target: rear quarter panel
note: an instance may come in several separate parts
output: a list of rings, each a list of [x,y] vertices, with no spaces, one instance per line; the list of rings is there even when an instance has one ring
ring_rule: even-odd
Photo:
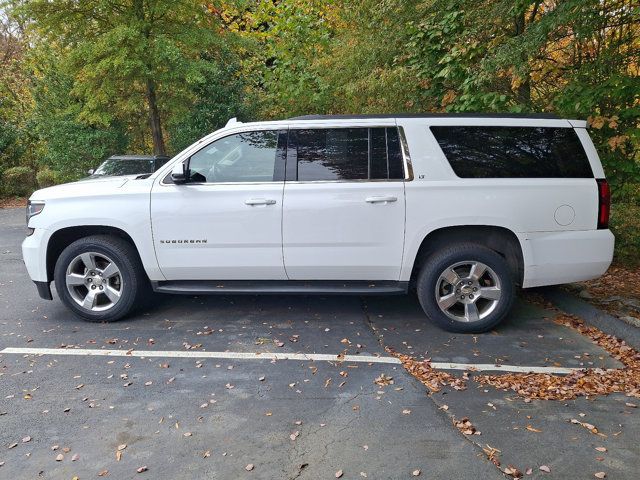
[[[495,119],[475,118],[471,119],[398,119],[398,125],[404,129],[409,149],[413,171],[413,180],[406,182],[406,237],[401,280],[409,280],[414,260],[423,239],[431,232],[441,228],[460,225],[484,225],[504,227],[514,232],[519,239],[523,252],[525,267],[533,262],[533,255],[527,237],[533,233],[595,230],[598,201],[597,186],[594,178],[580,179],[463,179],[456,176],[430,130],[429,125],[547,126],[572,128],[567,120]],[[561,214],[568,212],[573,218],[569,224],[561,225],[558,220],[566,223]],[[598,160],[599,173],[594,170],[595,176],[602,171]],[[581,137],[588,135],[585,130]]]

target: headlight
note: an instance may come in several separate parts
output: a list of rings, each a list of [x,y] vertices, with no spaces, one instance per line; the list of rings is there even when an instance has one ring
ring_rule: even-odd
[[[33,201],[29,200],[27,204],[26,215],[26,222],[28,227],[30,218],[42,212],[45,206],[45,201]]]

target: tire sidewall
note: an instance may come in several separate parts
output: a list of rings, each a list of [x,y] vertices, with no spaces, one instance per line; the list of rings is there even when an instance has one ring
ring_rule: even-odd
[[[469,245],[448,248],[437,253],[427,260],[418,278],[417,291],[420,303],[427,316],[441,327],[449,331],[460,333],[480,333],[488,331],[501,322],[511,309],[513,302],[515,289],[513,275],[505,259],[497,253],[485,247]],[[494,311],[488,316],[482,320],[467,323],[454,320],[447,316],[438,306],[435,293],[437,281],[444,270],[456,262],[479,261],[489,266],[499,278],[502,294],[500,301]]]
[[[56,290],[64,304],[77,315],[88,321],[98,322],[119,320],[130,311],[135,301],[138,287],[134,272],[135,267],[119,245],[114,242],[96,238],[87,238],[76,241],[63,250],[56,263],[54,275]],[[120,271],[122,283],[122,296],[115,306],[105,311],[97,312],[91,312],[79,306],[68,291],[66,284],[66,272],[70,262],[78,255],[87,252],[95,252],[109,257],[116,265]]]

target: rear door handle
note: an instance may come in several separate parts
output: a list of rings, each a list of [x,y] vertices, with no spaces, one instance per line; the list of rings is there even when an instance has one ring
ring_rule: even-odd
[[[249,199],[245,200],[245,204],[250,206],[263,205],[271,205],[276,204],[276,200],[270,199],[258,198],[254,198],[256,199]]]
[[[368,197],[364,200],[368,203],[384,203],[393,202],[397,201],[397,197],[393,196],[370,196],[372,197]]]

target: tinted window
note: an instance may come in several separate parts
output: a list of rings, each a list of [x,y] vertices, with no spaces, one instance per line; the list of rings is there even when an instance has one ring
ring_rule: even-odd
[[[386,128],[387,138],[388,160],[389,169],[388,174],[389,179],[404,179],[404,161],[402,153],[398,129],[396,128]]]
[[[290,179],[303,181],[336,180],[404,179],[403,159],[401,151],[397,128],[345,128],[290,130],[290,154],[287,160]]]
[[[274,180],[274,173],[278,143],[278,131],[254,131],[231,135],[215,141],[192,156],[190,160],[190,165],[192,180],[196,181],[213,183],[236,182],[268,182]]]
[[[430,128],[455,172],[461,178],[586,178],[593,177],[589,162],[575,131],[571,128],[527,127],[501,127],[446,126]]]
[[[344,129],[331,129],[299,130],[295,131],[297,150],[297,178],[302,181],[309,180],[355,180],[368,178],[368,128],[346,128]]]

